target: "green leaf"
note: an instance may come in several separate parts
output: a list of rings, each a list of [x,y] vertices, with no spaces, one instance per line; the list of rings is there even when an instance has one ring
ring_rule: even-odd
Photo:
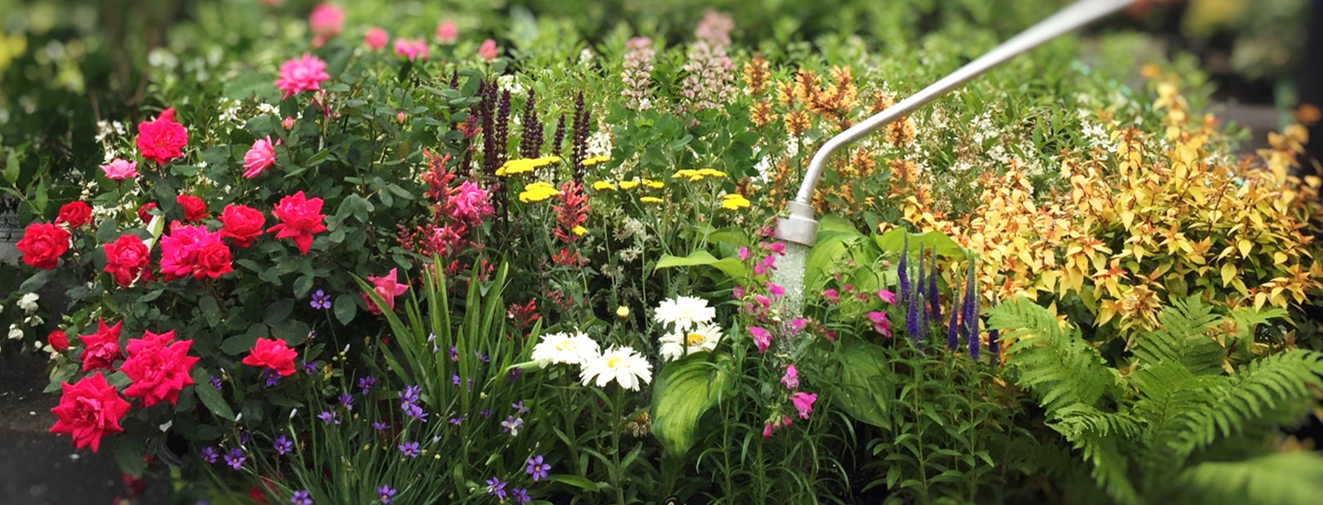
[[[826,376],[835,383],[838,390],[832,397],[836,405],[857,420],[886,429],[891,429],[890,421],[887,415],[887,397],[895,395],[892,385],[895,381],[889,374],[885,349],[877,345],[852,339],[842,343],[832,360],[832,365],[826,369]]]
[[[711,266],[721,271],[731,278],[744,278],[745,270],[743,263],[736,258],[730,258],[718,259],[706,251],[702,250],[696,250],[686,257],[680,257],[665,255],[656,263],[654,269],[695,266]]]
[[[4,180],[11,185],[17,181],[20,171],[20,163],[19,150],[15,149],[8,154],[7,159],[6,166],[2,173]]]
[[[311,290],[314,282],[314,276],[304,274],[297,279],[296,280],[293,285],[293,293],[295,298],[300,300],[306,297]]]
[[[136,477],[142,476],[146,468],[146,464],[143,458],[143,445],[141,441],[136,440],[126,437],[117,437],[118,446],[116,447],[115,458],[117,464],[123,472]]]
[[[220,309],[216,300],[213,296],[207,295],[199,300],[199,309],[204,317],[209,320],[214,321],[219,320],[221,317]]]
[[[723,356],[714,363],[708,361],[709,353],[701,352],[686,356],[667,365],[659,374],[654,386],[651,408],[654,418],[652,432],[669,452],[679,457],[686,453],[694,442],[696,426],[700,417],[720,400],[723,395],[733,384],[731,357]]]
[[[357,309],[357,303],[353,296],[346,294],[341,294],[334,299],[333,308],[334,314],[337,320],[342,324],[348,324],[354,319]]]
[[[555,474],[547,476],[547,480],[554,482],[570,485],[591,492],[597,492],[600,488],[597,484],[587,478],[575,475]]]
[[[288,319],[293,310],[294,304],[294,299],[286,298],[275,302],[266,308],[263,318],[263,322],[269,325],[275,325],[283,322]]]
[[[274,84],[275,79],[270,73],[262,72],[246,72],[238,76],[227,84],[224,90],[225,97],[234,100],[242,100],[255,94],[259,96],[265,96],[276,91]]]
[[[55,270],[41,270],[24,281],[19,288],[19,292],[34,292],[47,284],[54,276]]]
[[[331,152],[328,148],[319,152],[310,157],[303,165],[305,167],[312,167],[320,164],[330,158]]]
[[[200,367],[195,367],[190,374],[195,384],[193,387],[195,392],[199,398],[217,418],[227,421],[232,421],[235,416],[228,403],[224,400],[219,391],[212,387],[210,381],[211,377],[207,371]]]
[[[967,258],[972,256],[971,252],[962,247],[949,237],[937,231],[920,234],[909,233],[903,229],[898,228],[881,235],[874,235],[873,239],[876,245],[883,251],[899,251],[904,247],[905,235],[909,235],[908,245],[911,254],[917,253],[922,247],[928,250],[935,250],[940,254],[950,257],[957,257]]]
[[[260,324],[255,324],[250,327],[250,331],[244,334],[238,335],[233,335],[225,339],[221,345],[222,350],[227,354],[232,355],[238,355],[247,351],[253,347],[259,337],[266,332],[264,326]]]

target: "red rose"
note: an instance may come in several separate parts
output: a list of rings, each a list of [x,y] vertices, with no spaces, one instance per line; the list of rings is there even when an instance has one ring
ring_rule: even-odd
[[[104,271],[111,274],[117,284],[122,287],[129,287],[149,263],[150,250],[141,239],[133,235],[125,235],[118,238],[115,243],[103,245],[107,261]]]
[[[306,255],[313,241],[313,234],[328,230],[321,222],[325,216],[319,213],[324,202],[319,198],[307,199],[302,190],[295,194],[283,197],[273,210],[273,214],[281,223],[266,230],[270,232],[277,232],[277,239],[292,238],[302,254]]]
[[[198,279],[205,277],[214,279],[224,274],[232,271],[230,248],[220,241],[218,234],[211,234],[209,240],[199,245],[196,254],[196,261],[193,267],[193,276]]]
[[[247,248],[254,239],[262,234],[265,221],[264,215],[258,210],[242,205],[227,205],[220,218],[224,228],[220,231],[221,236],[233,239],[236,246]]]
[[[115,388],[107,383],[101,373],[97,372],[80,380],[75,384],[63,383],[60,404],[50,410],[57,416],[57,423],[50,428],[50,433],[71,435],[75,446],[79,448],[90,446],[94,452],[98,451],[102,436],[123,431],[118,422],[128,411],[131,405],[121,397]]]
[[[63,352],[67,351],[69,346],[67,334],[61,330],[55,330],[48,335],[48,344],[57,352]]]
[[[24,263],[37,268],[54,269],[58,263],[59,256],[69,249],[70,233],[54,224],[47,223],[41,224],[33,223],[26,228],[24,237],[16,243],[17,249],[24,254],[22,259]]]
[[[92,209],[87,203],[80,201],[74,201],[62,206],[54,223],[67,223],[70,228],[78,228],[90,222]]]
[[[136,140],[137,146],[144,158],[163,164],[172,159],[182,157],[181,148],[187,144],[187,131],[183,126],[175,122],[175,112],[173,108],[168,108],[162,112],[155,121],[139,123],[138,130],[139,134]]]
[[[129,356],[119,368],[133,383],[123,391],[126,397],[141,399],[141,407],[149,407],[162,401],[167,401],[172,405],[176,404],[179,392],[185,386],[195,384],[190,375],[190,370],[200,358],[187,356],[192,340],[174,342],[174,330],[157,335],[149,331],[144,332],[143,339],[131,339],[128,344]]]
[[[202,199],[198,197],[189,195],[179,195],[174,202],[184,208],[185,214],[185,220],[191,222],[201,222],[209,217],[206,206]]]
[[[298,354],[294,350],[289,348],[283,340],[259,338],[252,349],[250,349],[250,355],[243,359],[242,363],[251,366],[273,370],[283,376],[287,376],[295,373],[295,366],[292,359]]]
[[[102,318],[98,324],[98,332],[88,335],[80,335],[79,337],[85,348],[78,358],[83,361],[82,371],[86,372],[102,368],[113,371],[113,363],[122,357],[119,345],[119,340],[122,321],[117,323],[112,327],[107,327]]]
[[[141,206],[137,211],[137,215],[144,224],[149,224],[153,216],[149,211],[156,208],[157,204],[152,201]]]

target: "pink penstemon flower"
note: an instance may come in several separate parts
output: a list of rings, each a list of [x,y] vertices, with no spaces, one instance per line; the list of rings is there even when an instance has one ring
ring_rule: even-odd
[[[868,319],[872,322],[873,327],[876,332],[890,338],[892,335],[890,330],[891,328],[891,324],[885,312],[874,311],[867,314]]]
[[[799,387],[799,380],[797,370],[794,365],[788,365],[781,380],[788,390],[789,389],[793,390]]]
[[[809,415],[812,411],[812,404],[817,400],[817,395],[812,393],[796,392],[790,398],[792,403],[799,412],[800,419],[808,419]]]
[[[771,342],[771,333],[765,329],[757,327],[749,327],[749,330],[760,353],[765,353]]]

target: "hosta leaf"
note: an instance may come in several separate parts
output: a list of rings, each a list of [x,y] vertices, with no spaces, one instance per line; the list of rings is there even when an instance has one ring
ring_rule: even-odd
[[[689,355],[667,365],[658,375],[654,386],[651,407],[653,418],[652,431],[668,452],[677,456],[683,455],[693,444],[697,423],[704,413],[718,402],[733,383],[731,368],[731,359],[727,357],[719,358],[716,363],[708,361],[709,353],[703,352]]]

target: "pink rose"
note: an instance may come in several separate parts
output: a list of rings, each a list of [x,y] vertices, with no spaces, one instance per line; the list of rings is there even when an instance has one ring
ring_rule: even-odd
[[[371,27],[364,36],[364,43],[375,51],[384,48],[388,42],[389,38],[389,34],[383,29],[379,27]]]
[[[447,19],[442,21],[438,26],[435,33],[436,37],[441,44],[448,45],[454,44],[457,38],[457,27],[451,20]]]
[[[140,123],[138,127],[139,134],[136,140],[136,144],[142,156],[159,164],[163,164],[173,159],[182,157],[181,148],[187,144],[187,131],[183,126],[175,122],[175,112],[173,108],[167,108],[153,121]]]
[[[130,162],[116,157],[110,164],[100,166],[108,179],[115,180],[123,180],[129,178],[133,178],[139,175],[136,171],[136,162]]]
[[[425,40],[419,39],[407,39],[402,38],[396,39],[394,49],[396,55],[405,56],[409,61],[422,60],[426,60],[428,56],[429,48]]]
[[[493,39],[486,39],[481,45],[478,51],[479,57],[487,61],[493,61],[498,55],[498,49],[496,43]]]
[[[268,136],[264,139],[257,139],[244,157],[244,167],[246,170],[243,176],[250,179],[256,177],[275,163],[276,159],[270,136]]]
[[[291,375],[296,371],[293,359],[298,353],[290,348],[283,340],[263,338],[259,338],[255,343],[254,347],[250,349],[250,354],[242,360],[243,364],[264,369],[270,369],[283,376]]]
[[[319,198],[307,199],[302,190],[293,195],[283,197],[273,210],[273,214],[280,223],[268,229],[268,233],[276,231],[278,239],[292,238],[303,255],[306,255],[313,241],[313,235],[327,230],[322,221],[325,215],[319,213],[324,202]]]
[[[304,91],[313,91],[320,90],[320,83],[330,78],[325,71],[326,63],[318,58],[305,52],[301,58],[291,59],[283,63],[280,69],[280,77],[273,83],[280,89],[285,92],[284,99]]]
[[[340,34],[343,30],[345,16],[342,8],[334,3],[327,2],[316,5],[310,14],[309,21],[309,28],[314,37],[311,44],[315,48],[320,47],[330,38]]]
[[[130,409],[130,404],[121,397],[115,387],[108,384],[100,372],[84,377],[72,385],[66,382],[62,384],[62,395],[58,405],[50,410],[57,417],[57,421],[50,429],[50,433],[70,435],[76,448],[91,447],[94,452],[98,451],[102,436],[118,433],[124,431],[118,422]]]
[[[161,272],[165,275],[165,280],[169,281],[191,275],[195,278],[215,278],[232,271],[230,249],[222,242],[220,233],[209,233],[204,226],[184,226],[174,223],[170,234],[162,237],[160,243],[162,254],[160,262]]]

